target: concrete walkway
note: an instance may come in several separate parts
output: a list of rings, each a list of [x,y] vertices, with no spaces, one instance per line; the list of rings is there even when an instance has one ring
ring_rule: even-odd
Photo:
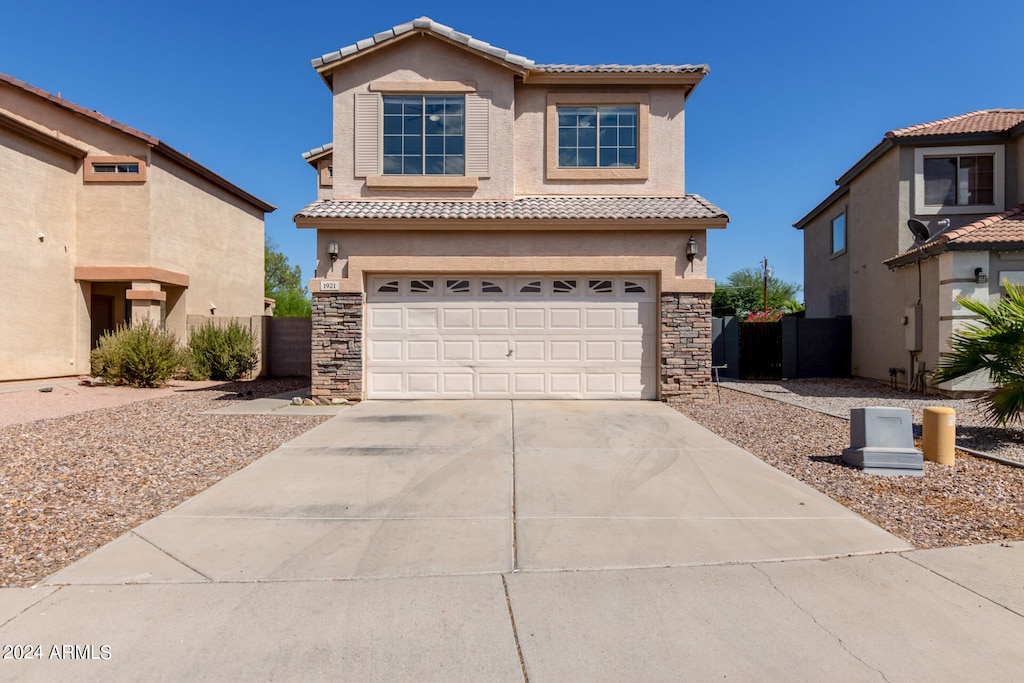
[[[705,680],[1015,680],[1024,677],[1024,544],[919,551],[657,402],[396,401],[360,403],[181,505],[51,577],[40,588],[0,590],[0,643],[40,645],[43,661],[0,660],[0,680],[254,679],[259,680]],[[53,654],[52,645],[78,645],[93,658],[70,660]]]

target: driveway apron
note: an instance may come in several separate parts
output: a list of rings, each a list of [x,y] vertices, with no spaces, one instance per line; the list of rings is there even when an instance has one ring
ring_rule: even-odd
[[[687,566],[829,557],[910,549],[908,545],[819,493],[711,433],[669,407],[656,402],[582,401],[372,401],[358,404],[172,510],[148,522],[46,580],[50,585],[272,581],[462,575],[513,571]]]

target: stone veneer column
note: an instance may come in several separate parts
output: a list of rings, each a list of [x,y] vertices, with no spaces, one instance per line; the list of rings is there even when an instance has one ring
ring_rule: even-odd
[[[711,294],[661,293],[661,400],[671,404],[707,400],[711,392]]]
[[[363,294],[357,293],[318,294],[313,294],[312,313],[312,338],[311,377],[313,398],[344,398],[354,402],[362,399],[363,377],[362,340],[363,332]]]

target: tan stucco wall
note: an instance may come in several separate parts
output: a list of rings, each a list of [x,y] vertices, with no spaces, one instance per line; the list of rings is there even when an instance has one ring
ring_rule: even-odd
[[[676,196],[685,194],[684,155],[684,89],[646,86],[605,88],[556,86],[537,86],[519,83],[515,93],[515,142],[516,194],[520,196],[541,195]],[[649,174],[647,180],[555,181],[546,179],[545,136],[545,115],[548,92],[565,93],[648,93],[650,104],[648,164]]]
[[[909,278],[907,272],[892,272],[882,262],[899,252],[902,233],[907,231],[900,226],[903,197],[900,186],[900,148],[890,150],[874,163],[869,172],[860,175],[852,181],[847,202],[847,249],[850,277],[850,313],[853,317],[851,365],[854,375],[887,381],[889,367],[907,367],[909,357],[904,350],[904,329],[901,321],[905,307],[916,303],[918,297],[916,271]]]
[[[849,314],[850,266],[850,215],[848,209],[849,193],[835,200],[831,206],[803,228],[804,264],[804,284],[806,316],[816,318],[824,318]],[[832,256],[831,225],[833,220],[845,211],[847,215],[846,236],[847,250]]]
[[[263,315],[264,247],[263,216],[261,212],[159,155],[154,153],[148,184],[151,195],[151,249],[147,261],[156,267],[189,274],[189,288],[181,294],[187,315],[210,315],[210,303],[216,303],[216,316],[243,317]],[[167,327],[181,337],[185,335],[184,320],[176,315]],[[173,305],[168,297],[168,310]]]
[[[169,329],[184,337],[186,312],[209,315],[209,303],[217,303],[217,315],[247,317],[263,315],[263,212],[164,156],[142,140],[63,109],[15,87],[0,82],[0,110],[29,126],[40,135],[58,140],[49,144],[31,140],[0,124],[0,164],[4,181],[0,188],[0,244],[6,265],[0,269],[0,287],[5,293],[0,302],[0,380],[88,374],[91,335],[90,296],[94,292],[114,295],[115,321],[124,320],[124,283],[75,281],[75,268],[173,271],[171,277],[190,287],[165,287],[159,298],[167,297]],[[92,156],[133,156],[145,165],[145,182],[87,181],[82,170]],[[84,162],[62,149],[66,143],[89,155]],[[159,311],[159,300],[139,301],[134,305]],[[160,289],[160,283],[139,281],[134,289]]]
[[[409,198],[438,196],[438,191],[414,191],[386,189],[371,190],[366,187],[365,179],[354,177],[353,152],[354,130],[354,94],[370,92],[368,85],[371,81],[474,81],[478,93],[489,98],[489,145],[490,177],[480,179],[478,189],[474,191],[445,191],[442,196],[452,198],[507,199],[512,197],[514,188],[513,147],[513,73],[507,69],[434,39],[421,35],[414,35],[386,49],[365,56],[333,72],[334,170],[333,197],[337,199],[368,198]]]
[[[337,281],[339,292],[362,292],[365,273],[494,273],[510,274],[517,273],[657,273],[663,292],[713,292],[713,281],[706,278],[704,231],[617,231],[551,230],[500,232],[467,231],[451,232],[443,237],[432,231],[382,230],[341,230],[319,229],[317,254],[325,255],[328,241],[338,241],[340,249],[339,259],[333,264],[322,255],[318,264],[317,275],[310,283],[310,292],[321,292],[320,278]],[[684,256],[686,243],[691,234],[698,243],[701,256],[689,263]]]
[[[73,374],[79,371],[75,354],[81,293],[71,274],[76,252],[75,221],[76,189],[80,175],[78,160],[0,128],[0,165],[2,180],[0,191],[0,253],[4,257],[0,269],[0,306],[0,380]]]

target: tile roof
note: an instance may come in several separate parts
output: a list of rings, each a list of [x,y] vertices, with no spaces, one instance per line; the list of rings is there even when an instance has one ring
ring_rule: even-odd
[[[487,43],[424,16],[396,26],[312,60],[312,67],[321,69],[352,55],[396,38],[412,31],[431,33],[460,44],[485,55],[505,62],[516,69],[548,73],[694,73],[708,74],[708,65],[664,65],[660,64],[646,65],[599,64],[593,65],[535,64],[533,60]]]
[[[926,242],[884,261],[891,268],[898,267],[922,260],[947,250],[981,251],[994,249],[1017,250],[1024,250],[1024,203],[1008,210],[982,219],[961,227],[943,232]]]
[[[680,197],[532,197],[501,201],[353,201],[323,200],[310,204],[297,214],[294,218],[381,219],[537,220],[542,219],[568,220],[729,219],[725,212],[699,195],[686,195]]]
[[[316,148],[302,153],[303,159],[307,160],[333,150],[333,142],[329,142]]]
[[[532,71],[548,73],[700,73],[705,74],[709,73],[709,66],[705,64],[666,65],[660,64],[638,65],[605,64],[587,65],[552,64],[536,64]]]
[[[504,61],[511,65],[520,69],[528,69],[533,67],[533,61],[525,57],[511,53],[507,50],[493,46],[426,17],[421,17],[412,21],[401,24],[333,52],[312,60],[313,68],[319,68],[325,66],[361,51],[365,50],[414,30],[431,33],[464,45],[471,49]]]
[[[972,112],[931,122],[915,125],[900,129],[893,130],[886,133],[886,138],[893,138],[972,133],[996,133],[1008,131],[1024,121],[1024,110],[1016,109],[992,109]]]

